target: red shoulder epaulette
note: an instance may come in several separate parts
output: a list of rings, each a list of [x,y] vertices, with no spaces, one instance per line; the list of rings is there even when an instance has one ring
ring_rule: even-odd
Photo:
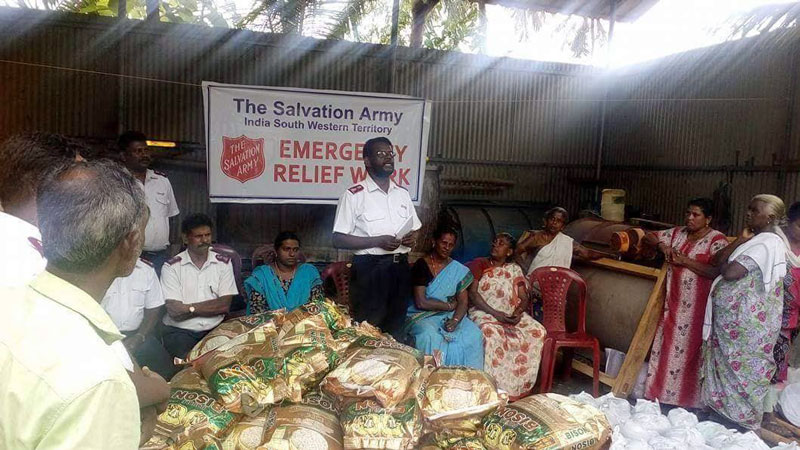
[[[352,193],[353,194],[355,194],[364,190],[364,189],[363,185],[358,184],[348,189],[348,191]]]
[[[179,262],[182,260],[180,256],[178,255],[166,261],[166,264],[171,265]]]
[[[41,241],[38,239],[33,237],[29,237],[28,240],[30,243],[39,254],[43,257],[44,257],[43,247]]]
[[[160,171],[154,170],[153,171],[154,173],[163,177],[167,177],[166,173]]]
[[[140,258],[139,259],[144,263],[151,267],[154,267],[154,265],[152,262],[145,258],[140,256]]]
[[[226,264],[230,262],[231,258],[225,255],[218,253],[216,255],[217,260],[218,260]]]

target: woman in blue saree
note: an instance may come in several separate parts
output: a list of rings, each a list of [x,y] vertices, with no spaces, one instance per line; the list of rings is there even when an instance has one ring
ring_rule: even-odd
[[[415,347],[427,354],[433,355],[435,351],[440,351],[443,365],[457,365],[483,369],[483,337],[479,328],[467,317],[468,305],[468,288],[473,280],[473,275],[467,267],[451,259],[450,255],[457,240],[456,231],[442,227],[434,233],[434,248],[428,255],[416,261],[412,270],[413,303],[409,306],[405,328]]]
[[[257,267],[245,281],[244,285],[247,297],[247,314],[257,314],[269,310],[285,309],[291,311],[310,301],[324,299],[323,284],[318,271],[313,265],[305,263],[299,264],[298,258],[300,246],[300,241],[297,235],[291,232],[281,232],[277,237],[274,244],[276,255],[275,262]]]

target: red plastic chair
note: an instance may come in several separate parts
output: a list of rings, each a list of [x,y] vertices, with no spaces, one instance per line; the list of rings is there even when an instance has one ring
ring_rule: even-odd
[[[540,393],[549,392],[552,386],[556,354],[560,348],[591,348],[593,353],[593,394],[596,398],[599,394],[599,376],[600,348],[598,339],[586,332],[586,285],[583,279],[575,272],[566,268],[548,266],[539,268],[533,271],[529,278],[531,285],[537,282],[542,296],[543,324],[547,331],[547,335],[544,343],[540,368]],[[565,322],[565,312],[567,300],[567,294],[573,282],[579,286],[578,323],[577,332],[567,332]],[[565,355],[566,368],[571,366],[571,355]]]
[[[341,262],[335,262],[329,265],[322,271],[321,276],[324,283],[331,279],[336,289],[336,294],[335,303],[345,306],[352,315],[352,311],[350,297],[350,281],[352,264],[348,262],[339,261]]]

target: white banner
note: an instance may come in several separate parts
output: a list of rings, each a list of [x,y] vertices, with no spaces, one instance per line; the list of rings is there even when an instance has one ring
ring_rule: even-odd
[[[334,204],[345,190],[365,178],[366,172],[362,158],[363,143],[368,139],[381,136],[388,138],[394,146],[395,162],[394,182],[408,190],[414,203],[418,205],[422,192],[430,120],[430,104],[423,99],[398,95],[235,85],[203,82],[209,193],[211,202],[262,203],[303,203]]]

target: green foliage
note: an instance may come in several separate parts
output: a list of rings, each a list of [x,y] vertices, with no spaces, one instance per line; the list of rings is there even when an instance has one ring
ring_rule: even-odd
[[[245,12],[239,11],[236,0],[160,0],[160,21],[232,28],[244,28],[275,33],[304,34],[322,38],[345,39],[361,42],[390,44],[392,0],[254,0],[249,10]],[[412,27],[412,6],[414,1],[436,1],[435,6],[429,11],[422,36],[422,46],[433,49],[480,52],[485,39],[478,2],[467,0],[400,0],[398,44],[408,46]],[[542,29],[546,21],[559,20],[555,32],[565,35],[564,48],[578,58],[592,55],[596,43],[606,41],[607,34],[600,20],[573,16],[562,19],[542,11],[515,9],[511,14],[519,41],[526,41]],[[16,0],[21,6],[63,10],[79,13],[116,17],[119,0]],[[132,19],[146,19],[146,0],[127,0],[127,16]],[[740,26],[745,32],[767,21],[763,14]]]

